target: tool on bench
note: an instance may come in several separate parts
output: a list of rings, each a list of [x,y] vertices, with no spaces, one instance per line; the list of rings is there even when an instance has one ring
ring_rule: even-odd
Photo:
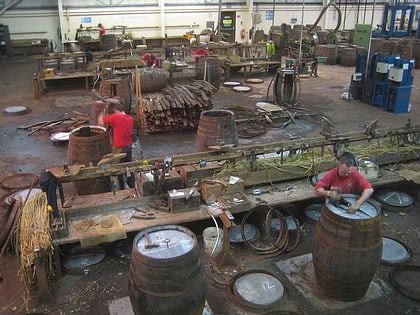
[[[145,243],[144,247],[145,249],[149,249],[156,248],[160,246],[159,244],[155,243],[152,242],[148,233],[147,231],[144,235],[145,239]]]
[[[136,212],[133,212],[132,217],[132,218],[137,219],[155,219],[156,217],[154,212],[148,211],[135,207],[134,208]],[[135,213],[138,212],[140,213]]]

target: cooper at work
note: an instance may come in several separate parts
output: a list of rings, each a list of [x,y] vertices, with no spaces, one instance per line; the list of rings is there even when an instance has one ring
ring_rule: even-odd
[[[356,157],[351,152],[343,152],[339,159],[337,167],[327,172],[318,182],[315,187],[315,192],[317,195],[329,198],[333,201],[337,201],[341,198],[341,194],[355,194],[360,197],[352,204],[348,207],[347,212],[350,213],[355,213],[364,202],[373,194],[373,190],[372,186],[368,181],[358,170]]]

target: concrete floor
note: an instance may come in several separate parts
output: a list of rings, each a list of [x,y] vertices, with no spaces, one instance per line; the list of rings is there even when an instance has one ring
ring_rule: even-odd
[[[207,299],[211,310],[215,315],[236,314],[286,314],[280,310],[287,310],[292,314],[420,314],[420,304],[401,295],[390,284],[388,278],[389,267],[381,266],[366,297],[356,302],[337,302],[321,294],[313,281],[310,252],[313,239],[314,226],[306,223],[302,228],[303,232],[298,247],[291,252],[275,257],[265,257],[244,251],[242,247],[233,247],[232,251],[243,269],[257,268],[269,271],[279,277],[286,288],[287,295],[278,310],[249,310],[235,304],[227,296],[225,287],[209,276]],[[0,86],[3,92],[0,101],[1,112],[8,106],[24,105],[32,109],[29,114],[18,116],[0,115],[0,166],[3,178],[17,172],[40,174],[43,169],[65,163],[67,159],[67,147],[53,144],[49,139],[49,133],[42,132],[29,136],[27,131],[16,128],[36,122],[56,118],[65,113],[79,112],[89,114],[92,96],[82,85],[64,86],[59,89],[52,89],[39,99],[34,99],[32,74],[37,72],[37,64],[32,55],[23,57],[3,58],[0,62]],[[318,78],[310,77],[301,79],[302,91],[299,108],[305,108],[309,113],[326,115],[332,120],[339,132],[359,131],[364,130],[365,125],[375,119],[379,119],[378,128],[404,126],[409,121],[420,124],[420,70],[414,70],[414,87],[411,97],[411,113],[397,114],[356,101],[345,101],[339,96],[348,91],[348,84],[354,69],[320,64]],[[53,298],[51,302],[33,301],[31,311],[38,314],[129,314],[123,301],[128,295],[128,274],[129,266],[108,255],[106,259],[85,275],[65,275],[53,284]],[[134,158],[150,158],[195,151],[195,131],[183,132],[172,132],[138,137],[141,144],[134,149]],[[22,301],[23,289],[16,274],[19,267],[14,254],[7,251],[0,260],[0,268],[3,279],[0,283],[0,314],[25,314]],[[418,244],[420,220],[419,201],[410,213],[384,213],[384,234],[402,240],[412,249],[412,264],[419,265],[420,248]],[[273,77],[259,73],[258,77],[264,79],[264,83],[252,85],[252,91],[248,93],[238,93],[222,86],[213,98],[214,108],[231,108],[237,106],[255,107],[256,102],[266,101],[267,90]],[[269,142],[287,139],[291,136],[302,137],[318,136],[321,128],[320,121],[311,119],[291,124],[286,128],[269,129],[265,135],[251,139],[239,139],[240,145]],[[187,224],[197,235],[202,246],[201,234],[204,228],[213,225],[210,220]],[[187,73],[175,79],[186,83],[191,77]],[[292,205],[300,214],[306,204]],[[243,80],[243,75],[239,72],[232,80]],[[410,185],[404,188],[411,192],[419,187]],[[207,256],[203,253],[204,260],[207,264]],[[271,90],[268,100],[272,100]]]

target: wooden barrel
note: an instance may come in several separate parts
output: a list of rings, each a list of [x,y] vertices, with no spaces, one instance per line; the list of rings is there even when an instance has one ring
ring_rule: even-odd
[[[414,59],[415,57],[415,69],[420,69],[420,41],[414,41],[412,44],[412,53]]]
[[[77,164],[86,166],[95,165],[101,160],[103,156],[112,152],[109,133],[104,127],[98,126],[82,126],[71,131],[69,136],[68,153],[68,164],[73,165]],[[108,177],[103,178],[74,181],[75,189],[79,195],[86,195],[111,191],[111,185]]]
[[[129,274],[129,295],[133,310],[136,315],[172,315],[176,314],[191,315],[202,315],[205,303],[206,279],[201,258],[201,254],[195,234],[184,227],[175,225],[162,225],[148,228],[137,234],[133,243]]]
[[[123,78],[112,78],[106,79],[101,81],[99,89],[99,94],[104,97],[113,97],[117,96],[121,98],[123,102],[124,107],[124,111],[129,115],[131,114],[131,105],[132,101],[131,90],[128,80]]]
[[[220,62],[218,56],[209,56],[204,58],[201,58],[196,66],[195,71],[195,78],[198,80],[202,80],[206,81],[210,83],[217,89],[219,89],[221,81],[221,69]]]
[[[166,87],[168,83],[169,77],[169,71],[162,68],[140,68],[140,79],[141,91],[144,93],[157,91]]]
[[[116,34],[106,34],[100,37],[100,46],[101,50],[106,51],[111,49],[118,48],[118,44]]]
[[[238,138],[234,113],[228,110],[208,110],[202,112],[200,116],[196,139],[196,146],[197,152],[207,151],[209,146],[228,145],[232,144],[237,147],[238,143]]]
[[[325,47],[327,62],[325,62],[329,65],[335,65],[337,62],[338,54],[338,50],[336,45],[334,44],[327,44]]]
[[[326,45],[315,45],[314,54],[315,57],[326,57],[326,48],[325,50]]]
[[[380,53],[382,48],[382,46],[385,40],[381,38],[371,38],[370,48],[370,52],[373,53]]]
[[[341,65],[347,67],[351,67],[355,66],[356,56],[356,48],[350,47],[346,47],[348,48],[343,48],[341,51]]]
[[[313,247],[313,262],[316,280],[319,286],[325,294],[338,300],[347,301],[353,301],[362,298],[366,293],[381,260],[382,252],[382,224],[380,211],[369,201],[365,202],[355,214],[347,214],[345,205],[336,206],[327,200],[316,226]],[[356,202],[358,195],[343,195],[344,199],[351,203]]]

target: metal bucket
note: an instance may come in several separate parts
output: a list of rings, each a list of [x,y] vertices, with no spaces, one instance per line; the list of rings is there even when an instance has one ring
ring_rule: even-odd
[[[210,56],[203,58],[201,58],[196,66],[195,73],[196,74],[195,78],[198,80],[203,80],[208,82],[212,84],[216,89],[220,89],[221,77],[221,67],[219,59],[217,56]]]
[[[209,110],[207,111],[203,111],[200,116],[196,139],[196,146],[197,152],[207,151],[209,146],[227,145],[232,144],[237,147],[238,143],[238,138],[234,113],[228,110]]]
[[[97,162],[103,158],[103,156],[112,152],[112,145],[111,147],[109,132],[107,132],[106,128],[99,126],[82,126],[71,131],[69,136],[68,153],[68,161],[69,165],[74,165],[76,164],[88,166],[97,164]],[[75,188],[79,195],[86,195],[111,191],[111,185],[109,177],[103,178],[82,180],[74,182]]]
[[[205,304],[206,279],[201,258],[201,254],[195,234],[182,226],[172,225],[163,225],[149,228],[137,234],[133,243],[129,275],[129,296],[135,315],[171,315],[175,314],[192,315],[202,315]]]
[[[99,94],[104,97],[112,97],[116,96],[120,97],[123,101],[124,106],[124,110],[126,114],[130,115],[131,111],[131,104],[132,100],[131,93],[131,89],[127,80],[120,78],[113,78],[111,79],[106,79],[101,82],[99,89]]]
[[[322,290],[325,294],[338,300],[347,301],[353,301],[362,298],[366,293],[381,260],[383,246],[382,241],[382,228],[381,215],[374,205],[366,201],[355,214],[347,214],[346,207],[336,206],[328,200],[325,205],[316,226],[313,248],[313,262],[316,280]],[[352,204],[359,196],[347,194],[342,197]]]

